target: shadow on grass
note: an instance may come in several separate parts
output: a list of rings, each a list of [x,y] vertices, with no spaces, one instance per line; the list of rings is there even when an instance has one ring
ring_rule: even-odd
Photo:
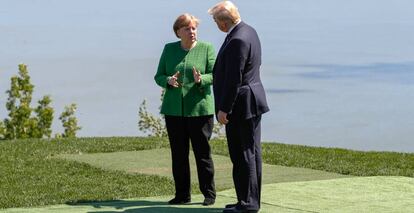
[[[196,203],[185,204],[181,209],[179,206],[171,206],[166,202],[155,201],[139,200],[128,201],[124,200],[114,200],[112,201],[78,201],[75,203],[67,203],[68,205],[77,206],[90,206],[96,208],[96,211],[92,210],[87,212],[94,213],[113,213],[117,212],[132,213],[136,212],[143,213],[179,213],[213,213],[223,212],[223,208],[214,208],[202,207],[200,202]],[[107,207],[111,207],[117,210],[104,210],[100,211],[99,208],[104,208]],[[122,209],[126,209],[123,212]]]

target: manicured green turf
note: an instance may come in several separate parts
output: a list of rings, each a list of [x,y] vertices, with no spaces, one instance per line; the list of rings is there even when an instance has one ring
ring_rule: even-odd
[[[57,156],[65,159],[78,161],[79,162],[87,163],[93,166],[108,170],[112,170],[125,171],[129,173],[140,173],[152,175],[156,175],[168,177],[172,179],[171,162],[171,158],[170,149],[162,148],[164,149],[159,149],[139,151],[104,153],[82,154],[68,154]],[[263,164],[263,183],[269,183],[288,182],[310,180],[318,180],[327,179],[349,177],[340,174],[302,168],[278,166],[276,165]],[[213,155],[213,157],[215,168],[215,184],[218,190],[233,188],[232,175],[232,165],[230,160],[228,157],[219,155]],[[192,180],[197,187],[197,175],[195,163],[195,160],[191,152],[190,156]],[[196,193],[199,191],[193,191]]]
[[[146,150],[160,148],[168,148],[168,143],[166,139],[140,137],[116,137],[112,138],[91,138],[69,139],[37,140],[0,141],[0,208],[19,207],[27,207],[80,201],[107,200],[136,197],[143,197],[163,195],[171,195],[173,191],[173,184],[171,180],[165,177],[134,174],[121,171],[108,171],[82,163],[66,161],[55,157],[61,154],[100,153]],[[410,154],[379,152],[360,152],[337,149],[318,148],[279,144],[263,144],[263,159],[266,164],[280,165],[316,169],[345,174],[366,176],[371,175],[389,175],[414,177],[414,154]],[[215,154],[228,155],[226,142],[220,141],[211,141],[212,149]]]
[[[263,162],[272,165],[279,165],[291,167],[309,168],[347,175],[362,176],[374,176],[378,175],[393,176],[401,176],[414,177],[414,153],[380,152],[368,152],[334,148],[312,147],[308,146],[284,144],[278,143],[262,143]],[[228,155],[226,142],[220,141],[212,141],[214,154]]]
[[[285,213],[294,212],[298,213],[311,212],[411,212],[414,208],[414,179],[406,177],[360,177],[313,181],[299,182],[289,182],[263,185],[262,192],[262,196],[261,213],[268,213],[281,212]],[[80,203],[69,205],[57,205],[38,208],[26,208],[8,209],[4,211],[9,213],[20,212],[30,213],[35,212],[101,212],[130,212],[153,213],[204,213],[221,212],[225,204],[232,203],[236,201],[234,189],[218,192],[216,204],[212,206],[206,207],[200,205],[203,199],[203,195],[194,195],[191,204],[185,205],[167,205],[168,197],[163,196],[159,197],[152,197],[128,199],[104,202],[96,202]]]
[[[263,144],[263,156],[264,162],[269,164],[308,168],[327,171],[337,173],[348,175],[363,176],[401,176],[414,177],[414,153],[380,152],[365,152],[334,148],[310,147],[306,146],[281,144]]]
[[[412,212],[414,209],[414,179],[406,177],[392,177],[377,176],[373,177],[360,177],[336,179],[305,182],[296,182],[267,185],[262,199],[274,205],[292,209],[306,210],[306,212]],[[230,191],[228,195],[232,195]]]
[[[173,194],[173,181],[164,177],[134,174],[118,171],[107,171],[85,164],[56,159],[54,156],[60,153],[105,152],[120,150],[138,150],[161,147],[164,143],[148,138],[93,138],[89,139],[65,140],[34,140],[8,141],[0,143],[0,208],[27,206],[35,206],[87,200],[107,200],[123,198]]]

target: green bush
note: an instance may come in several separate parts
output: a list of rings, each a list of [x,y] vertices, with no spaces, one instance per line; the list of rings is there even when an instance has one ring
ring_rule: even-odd
[[[27,65],[23,64],[18,65],[19,70],[18,75],[11,78],[11,85],[9,90],[7,90],[8,97],[6,105],[6,108],[9,113],[7,118],[0,122],[0,139],[4,140],[9,139],[43,138],[50,138],[52,132],[51,127],[54,116],[53,117],[54,109],[50,106],[52,101],[51,96],[43,96],[38,102],[39,105],[35,108],[31,108],[32,95],[34,91],[34,86],[30,81],[30,77],[28,72]],[[74,128],[75,132],[81,128]]]
[[[64,128],[64,133],[60,136],[67,138],[72,138],[76,137],[76,132],[82,128],[78,126],[78,123],[76,117],[74,116],[76,109],[76,104],[71,104],[70,106],[66,106],[64,111],[62,113],[59,118],[60,119],[62,123]]]

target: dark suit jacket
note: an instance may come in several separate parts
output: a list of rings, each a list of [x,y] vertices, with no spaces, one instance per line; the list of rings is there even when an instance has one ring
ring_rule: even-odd
[[[229,119],[248,119],[262,114],[269,111],[265,95],[265,91],[260,78],[261,52],[261,46],[260,41],[256,32],[252,27],[241,21],[228,35],[219,52],[213,70],[213,87],[214,93],[216,114],[219,110],[228,113]]]

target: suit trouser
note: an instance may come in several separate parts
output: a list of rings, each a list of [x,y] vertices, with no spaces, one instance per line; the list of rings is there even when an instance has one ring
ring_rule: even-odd
[[[213,124],[213,115],[209,116],[188,117],[174,116],[165,116],[166,125],[170,143],[172,158],[172,167],[176,193],[175,196],[178,198],[191,198],[191,185],[189,157],[189,142],[191,142],[196,162],[200,190],[206,198],[211,198],[215,199],[216,196],[214,178],[214,168],[209,141],[212,134]]]
[[[262,167],[261,144],[260,140],[261,138],[261,124],[260,126],[261,116],[257,116],[250,119],[243,120],[239,119],[235,120],[230,119],[229,123],[226,126],[226,132],[230,157],[233,164],[233,180],[237,196],[238,203],[242,209],[257,210],[260,208],[261,185],[262,173]]]

